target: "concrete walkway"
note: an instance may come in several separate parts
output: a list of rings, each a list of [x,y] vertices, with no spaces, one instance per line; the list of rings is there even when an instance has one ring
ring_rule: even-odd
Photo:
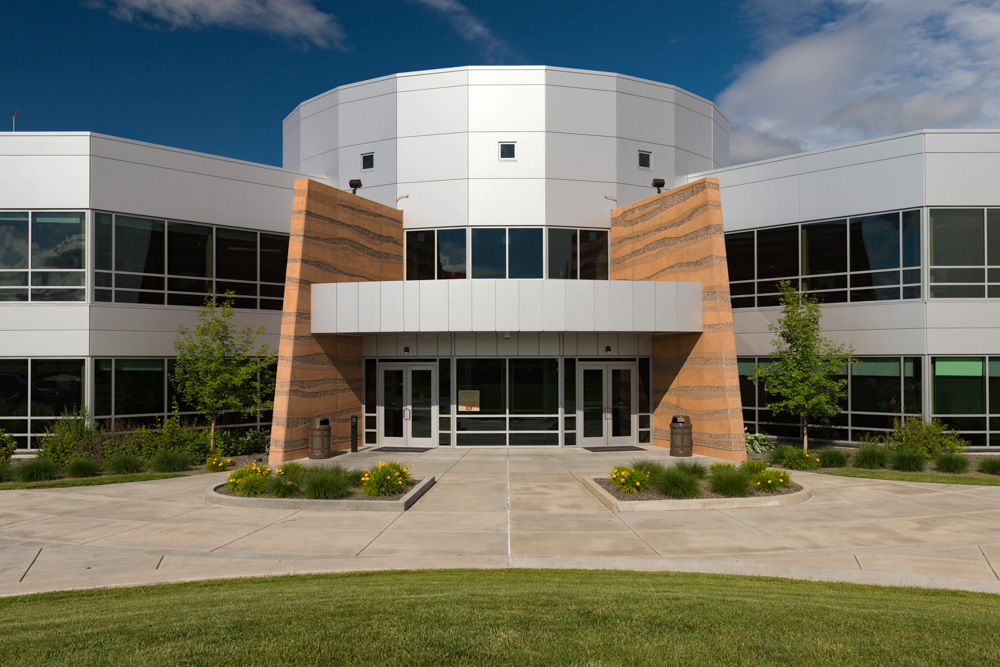
[[[204,501],[204,488],[225,478],[224,473],[120,485],[0,492],[0,595],[78,588],[263,575],[386,569],[474,567],[609,568],[765,575],[818,580],[947,588],[1000,593],[1000,488],[873,481],[796,472],[814,491],[813,499],[795,506],[753,509],[612,513],[581,485],[572,473],[603,477],[613,465],[641,456],[669,460],[666,450],[651,448],[647,453],[593,453],[582,450],[434,450],[421,454],[362,452],[332,459],[348,467],[367,467],[383,459],[412,462],[414,476],[436,475],[438,483],[406,513],[263,510],[220,507]]]

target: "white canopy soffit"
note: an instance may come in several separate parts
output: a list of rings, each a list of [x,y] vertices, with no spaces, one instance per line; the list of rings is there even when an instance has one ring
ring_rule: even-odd
[[[702,331],[702,285],[698,283],[647,281],[525,280],[458,279],[454,280],[400,281],[313,284],[311,294],[312,302],[311,325],[313,334],[332,333],[349,334],[420,332],[608,332],[665,333]]]

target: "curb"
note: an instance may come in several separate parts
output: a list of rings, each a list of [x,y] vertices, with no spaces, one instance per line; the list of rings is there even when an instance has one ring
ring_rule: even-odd
[[[799,504],[813,497],[812,489],[796,479],[795,483],[802,487],[799,491],[787,494],[741,498],[718,498],[671,500],[629,501],[619,501],[594,481],[592,477],[582,477],[578,475],[577,479],[606,506],[615,513],[684,510],[709,510],[774,507]]]
[[[315,500],[296,498],[267,498],[234,496],[217,493],[216,489],[225,484],[213,484],[205,490],[205,500],[211,503],[223,506],[262,509],[286,509],[340,511],[385,511],[402,512],[414,504],[435,482],[434,476],[429,476],[416,483],[412,489],[398,500]]]

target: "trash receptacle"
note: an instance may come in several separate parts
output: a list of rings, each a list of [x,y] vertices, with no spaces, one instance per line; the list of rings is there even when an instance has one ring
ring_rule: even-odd
[[[670,430],[670,455],[677,457],[688,457],[692,456],[692,428],[690,417],[686,416],[674,416],[671,423]]]
[[[312,421],[309,442],[309,459],[323,459],[330,458],[332,454],[331,449],[331,427],[328,419],[324,418],[314,418]]]

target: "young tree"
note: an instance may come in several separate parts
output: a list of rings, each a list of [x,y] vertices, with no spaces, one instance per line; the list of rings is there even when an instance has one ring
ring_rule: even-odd
[[[765,406],[771,410],[788,413],[799,418],[804,451],[808,451],[807,423],[810,418],[825,421],[840,412],[839,401],[845,396],[847,380],[838,377],[852,360],[853,351],[849,346],[836,345],[822,336],[820,325],[820,308],[815,297],[798,291],[787,280],[780,283],[782,315],[769,329],[774,335],[770,363],[756,365],[754,376],[747,378],[756,383],[763,382],[766,391],[778,399]]]
[[[263,409],[272,407],[272,401],[262,399],[273,392],[275,357],[266,346],[257,342],[257,337],[263,333],[264,327],[238,329],[233,322],[232,293],[228,292],[218,300],[208,297],[199,311],[197,324],[193,332],[181,325],[174,345],[177,355],[174,372],[169,376],[179,395],[211,422],[210,450],[215,450],[214,436],[218,419],[225,412],[234,411],[246,416],[260,416]]]

